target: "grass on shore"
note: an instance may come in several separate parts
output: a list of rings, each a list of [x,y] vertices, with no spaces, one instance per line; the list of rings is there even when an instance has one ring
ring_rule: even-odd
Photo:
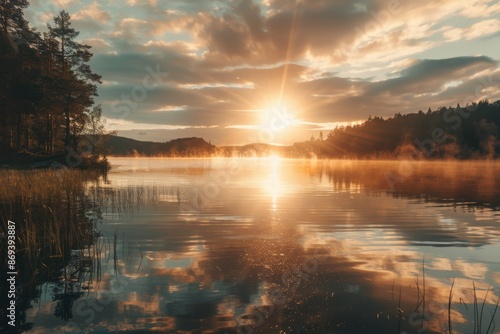
[[[426,333],[428,328],[429,323],[439,318],[442,320],[441,325],[441,332],[449,334],[458,333],[453,331],[453,325],[454,323],[453,314],[458,314],[453,310],[454,298],[455,280],[453,278],[447,298],[446,309],[440,309],[438,313],[434,312],[429,304],[436,302],[428,298],[429,289],[426,285],[425,263],[422,261],[422,275],[421,279],[415,278],[417,293],[416,307],[412,315],[419,315],[413,318],[413,320],[418,320],[412,323],[417,328],[419,333]],[[487,299],[491,291],[491,284],[487,289],[484,296],[481,301],[478,297],[476,284],[473,280],[471,290],[467,290],[471,295],[472,300],[467,302],[462,298],[460,298],[458,304],[463,307],[468,312],[470,312],[469,306],[472,305],[471,326],[471,334],[493,334],[495,330],[496,326],[495,320],[500,303],[500,296],[495,303],[491,303],[490,314],[486,314]],[[401,333],[401,321],[403,312],[401,308],[401,287],[399,291],[398,318],[398,334]]]

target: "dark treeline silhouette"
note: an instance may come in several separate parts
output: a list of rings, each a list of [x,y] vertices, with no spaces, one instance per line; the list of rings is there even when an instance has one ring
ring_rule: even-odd
[[[320,139],[297,143],[287,148],[285,155],[291,157],[306,157],[314,156],[326,158],[401,158],[434,159],[452,158],[456,159],[497,158],[500,154],[500,101],[493,103],[482,101],[465,107],[458,105],[454,108],[441,107],[434,111],[430,109],[425,113],[421,111],[417,113],[402,115],[398,113],[393,118],[371,117],[361,124],[338,127],[330,132],[324,140]]]
[[[76,152],[78,145],[82,146],[82,140],[87,140],[86,147],[91,146],[94,150],[86,150],[89,158],[99,159],[98,148],[101,144],[91,139],[104,138],[104,129],[101,123],[101,107],[94,105],[93,97],[98,95],[96,84],[101,82],[101,77],[93,72],[88,63],[93,54],[89,52],[90,46],[78,43],[76,39],[80,33],[71,28],[70,15],[63,10],[54,17],[53,23],[47,25],[47,31],[42,34],[31,28],[22,11],[30,4],[25,0],[2,1],[0,8],[0,153],[12,156],[20,152],[47,156],[64,153],[72,149]]]
[[[146,142],[118,136],[111,136],[106,144],[106,151],[113,155],[120,156],[153,156],[176,157],[187,157],[208,156],[212,156],[216,154],[216,147],[203,139],[194,137],[177,139],[162,143],[156,142]]]

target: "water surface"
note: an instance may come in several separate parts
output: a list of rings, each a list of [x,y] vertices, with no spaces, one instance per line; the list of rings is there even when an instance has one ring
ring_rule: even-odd
[[[98,226],[105,246],[101,248],[99,279],[84,288],[82,297],[61,306],[54,301],[53,284],[45,284],[40,298],[28,313],[28,321],[35,323],[32,332],[144,333],[149,332],[174,333],[444,333],[450,324],[456,333],[486,332],[500,292],[500,164],[492,162],[405,162],[290,160],[275,158],[253,159],[179,159],[111,158],[113,169],[105,186],[112,191],[121,190],[129,203],[119,211],[103,208],[104,219]],[[54,315],[57,307],[66,309],[68,322]],[[494,316],[499,323],[500,311]]]

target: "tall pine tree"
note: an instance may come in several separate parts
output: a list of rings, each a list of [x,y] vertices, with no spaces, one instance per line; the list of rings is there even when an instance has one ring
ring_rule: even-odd
[[[82,114],[86,112],[93,104],[93,96],[97,96],[97,90],[96,83],[101,83],[100,76],[92,72],[88,63],[93,54],[89,51],[90,46],[81,44],[75,41],[79,34],[71,25],[70,16],[67,12],[63,10],[54,19],[54,26],[48,25],[49,33],[51,37],[58,43],[58,49],[56,52],[56,60],[59,66],[59,71],[60,83],[59,90],[63,99],[62,103],[65,120],[65,146],[72,146],[72,138],[77,135],[76,130],[84,128],[81,126],[73,127],[73,132],[71,124],[72,120],[82,120]]]

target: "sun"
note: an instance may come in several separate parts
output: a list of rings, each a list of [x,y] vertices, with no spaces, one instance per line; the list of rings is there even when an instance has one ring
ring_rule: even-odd
[[[284,131],[297,124],[298,120],[296,119],[289,106],[283,103],[275,103],[262,109],[262,125],[274,132],[277,133]]]

